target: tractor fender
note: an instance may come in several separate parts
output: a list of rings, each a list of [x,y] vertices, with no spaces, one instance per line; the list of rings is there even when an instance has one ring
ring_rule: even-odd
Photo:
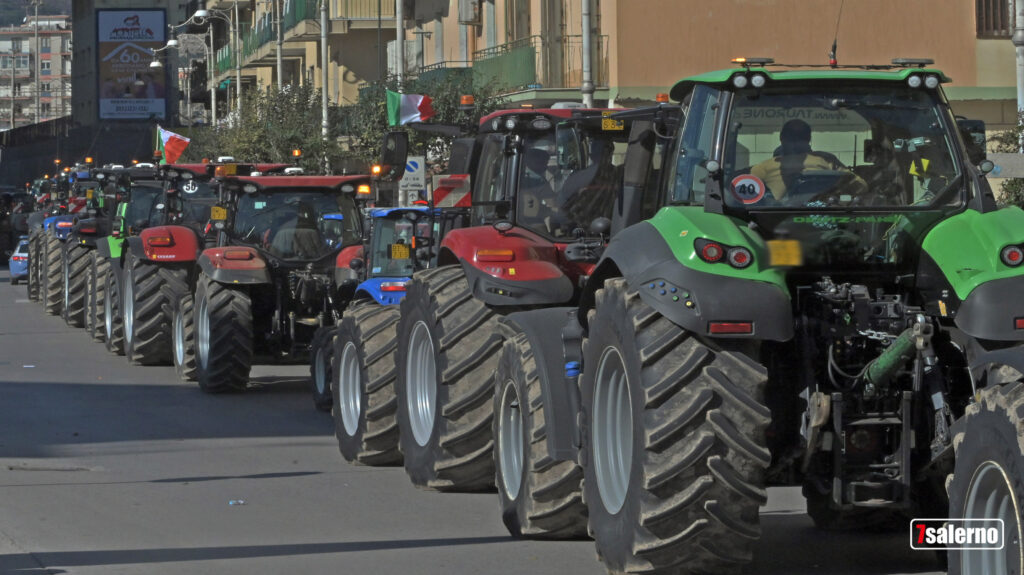
[[[372,299],[381,305],[395,305],[399,304],[406,294],[405,289],[393,291],[384,291],[382,284],[387,283],[403,283],[408,282],[410,278],[406,277],[375,277],[367,280],[359,284],[352,299]]]
[[[443,240],[442,251],[453,255],[462,266],[474,296],[487,304],[497,306],[548,305],[565,304],[571,302],[575,293],[574,283],[559,265],[560,253],[555,244],[531,232],[517,228],[503,234],[489,226],[470,227],[450,231]],[[480,254],[485,250],[511,251],[511,255],[498,257]]]
[[[350,267],[350,262],[354,259],[363,259],[365,258],[363,245],[359,245],[347,246],[340,251],[336,259],[334,274],[335,286],[341,286],[350,283],[355,283],[359,282],[361,274]]]
[[[654,227],[645,221],[623,230],[610,242],[580,298],[579,321],[585,325],[587,311],[594,307],[595,293],[605,279],[618,276],[625,278],[631,287],[637,290],[643,301],[671,321],[693,333],[708,337],[787,341],[793,337],[793,321],[790,297],[777,285],[694,270],[679,260]],[[740,335],[709,334],[710,322],[753,322],[753,333]]]
[[[548,453],[555,460],[576,460],[581,443],[580,431],[577,423],[581,402],[579,388],[576,381],[582,354],[582,328],[575,317],[576,307],[558,307],[511,313],[498,319],[500,329],[507,338],[521,332],[526,336],[534,355],[539,377],[546,424]],[[572,362],[576,362],[574,374],[566,366]]]
[[[161,262],[192,262],[196,260],[200,252],[200,242],[195,232],[190,228],[184,226],[167,225],[143,229],[137,237],[128,238],[134,256]],[[135,250],[142,249],[141,253]]]
[[[256,250],[248,247],[234,246],[224,247],[210,248],[203,251],[198,260],[198,264],[202,272],[218,283],[231,284],[262,284],[272,282],[266,263]]]

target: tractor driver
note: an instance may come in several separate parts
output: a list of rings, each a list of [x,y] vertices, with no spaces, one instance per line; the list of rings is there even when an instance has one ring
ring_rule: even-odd
[[[782,201],[788,192],[794,188],[800,175],[806,172],[843,172],[853,174],[836,156],[826,152],[812,151],[810,144],[811,138],[811,126],[802,120],[792,118],[783,125],[780,132],[780,145],[774,152],[771,157],[752,167],[750,173],[762,180],[776,201]],[[862,191],[866,188],[866,183],[860,178],[853,175],[857,184],[857,188]]]

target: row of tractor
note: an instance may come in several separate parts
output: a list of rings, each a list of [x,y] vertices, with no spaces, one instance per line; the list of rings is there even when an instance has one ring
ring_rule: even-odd
[[[672,88],[670,101],[639,109],[525,108],[493,112],[471,129],[453,126],[447,174],[435,177],[426,206],[371,209],[359,199],[402,174],[409,142],[404,132],[387,134],[380,176],[274,176],[283,166],[229,163],[92,171],[68,192],[85,198],[87,217],[53,216],[32,234],[29,295],[138,364],[171,363],[208,393],[245,388],[253,362],[310,362],[314,403],[333,414],[339,448],[346,461],[367,465],[402,465],[417,487],[453,492],[497,490],[504,523],[515,537],[595,539],[599,559],[614,573],[727,573],[749,564],[761,530],[758,514],[771,486],[801,486],[812,521],[822,529],[876,528],[916,517],[963,520],[1000,529],[999,549],[953,545],[942,556],[952,573],[1024,573],[1020,514],[1024,499],[1024,246],[1024,211],[997,206],[986,177],[984,125],[955,116],[941,88],[949,79],[926,60],[894,60],[892,65],[793,70],[764,59],[746,59],[739,66],[684,79]]]

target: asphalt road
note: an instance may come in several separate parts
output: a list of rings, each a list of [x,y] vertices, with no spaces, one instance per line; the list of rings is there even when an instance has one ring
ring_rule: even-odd
[[[508,536],[500,521],[495,494],[445,495],[414,489],[400,468],[366,468],[346,464],[337,451],[330,416],[314,411],[304,367],[255,367],[253,388],[245,393],[212,397],[177,381],[173,368],[133,367],[58,318],[45,315],[39,305],[27,301],[24,286],[10,286],[5,269],[0,270],[0,574],[204,574],[356,573],[438,575],[463,574],[603,574],[591,542],[516,541]],[[831,534],[815,530],[806,516],[798,489],[770,489],[769,505],[762,512],[763,537],[750,573],[787,575],[941,573],[932,553],[909,551],[906,533]]]

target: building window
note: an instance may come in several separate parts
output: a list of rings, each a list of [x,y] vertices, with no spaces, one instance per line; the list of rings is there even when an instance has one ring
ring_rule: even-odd
[[[45,36],[41,38],[40,39],[40,43],[41,49],[44,49],[49,50],[50,46],[50,38]]]
[[[15,96],[19,96],[21,92],[21,84],[15,83],[14,85],[14,89],[13,91]]]
[[[47,117],[51,116],[51,105],[49,102],[41,103],[41,116]]]
[[[16,63],[16,68],[25,69],[29,68],[29,58],[26,54],[25,56],[16,56],[15,65]]]
[[[1015,2],[1004,0],[976,0],[976,21],[978,38],[1010,38],[1013,33],[1014,26]]]
[[[16,38],[12,39],[12,51],[15,52],[21,52],[22,50],[22,40],[19,38]]]
[[[4,70],[8,70],[11,68],[13,60],[11,56],[0,56],[0,69]]]
[[[41,91],[44,92],[50,92],[51,88],[50,83],[42,83],[41,86]]]
[[[43,71],[48,71],[51,69],[50,66],[50,60],[41,60],[40,63],[40,69]]]

